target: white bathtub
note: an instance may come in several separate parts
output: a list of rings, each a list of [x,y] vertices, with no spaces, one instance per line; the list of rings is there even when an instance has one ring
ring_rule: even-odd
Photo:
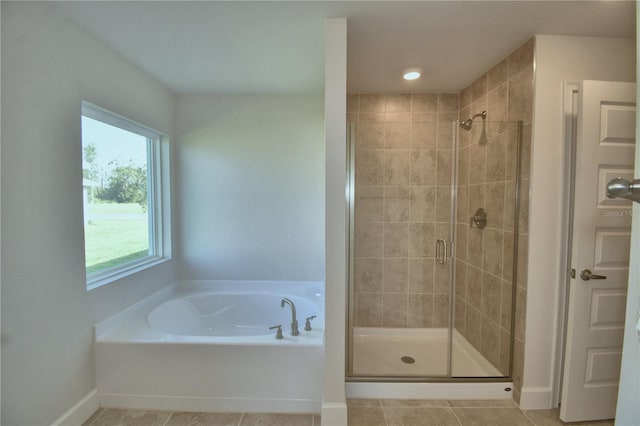
[[[307,298],[278,292],[274,293],[247,290],[246,292],[233,292],[223,291],[199,293],[170,300],[153,309],[147,316],[149,327],[153,330],[173,335],[230,337],[261,336],[274,335],[275,331],[269,330],[271,326],[281,325],[284,333],[291,331],[292,311],[288,304],[281,306],[282,299],[286,297],[293,302],[295,307],[300,330],[304,326],[306,318],[317,317],[311,319],[311,327],[318,327],[320,321],[316,321],[320,308]]]
[[[97,382],[101,405],[105,407],[196,411],[319,412],[321,407],[324,355],[323,345],[324,311],[324,297],[323,284],[318,282],[269,282],[192,281],[178,283],[150,296],[133,306],[96,325],[96,360]],[[283,296],[295,303],[300,336],[291,336],[291,308],[287,305],[280,307]],[[284,339],[275,339],[276,330],[268,330],[273,325],[282,325]],[[314,315],[311,331],[304,331],[305,318]]]

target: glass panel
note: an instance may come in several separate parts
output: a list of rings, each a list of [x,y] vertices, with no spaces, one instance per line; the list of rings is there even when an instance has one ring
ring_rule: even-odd
[[[521,130],[518,122],[492,122],[475,120],[469,131],[460,126],[457,168],[456,250],[455,259],[455,306],[453,339],[452,376],[457,377],[501,377],[510,375],[513,310],[514,254],[517,242],[514,237],[517,233],[517,196],[518,184],[517,173]]]
[[[451,262],[454,144],[451,132],[438,131],[438,125],[452,129],[451,123],[397,121],[403,117],[387,114],[382,122],[369,122],[371,113],[357,116],[353,171],[355,179],[353,200],[353,249],[351,299],[352,336],[350,348],[353,375],[372,377],[450,377],[449,345],[451,309],[450,305],[452,260]],[[439,259],[435,259],[437,239]]]
[[[373,95],[358,99],[353,95],[351,105],[366,105],[367,112],[348,114],[356,133],[351,133],[349,197],[350,207],[350,254],[348,376],[414,380],[456,377],[508,377],[511,373],[513,301],[517,254],[519,166],[521,127],[519,122],[492,122],[479,118],[462,126],[460,122],[433,122],[431,114],[418,114],[414,117],[426,120],[401,121],[403,114],[372,114],[381,98]],[[406,98],[390,97],[399,107]]]
[[[147,181],[148,171],[147,137],[83,116],[82,121],[84,215],[85,245],[85,259],[87,274],[95,273],[149,256],[149,238],[148,189]]]

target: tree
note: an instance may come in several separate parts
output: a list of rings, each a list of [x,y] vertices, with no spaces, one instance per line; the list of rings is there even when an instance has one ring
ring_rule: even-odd
[[[83,169],[83,177],[91,180],[96,181],[98,177],[97,150],[95,144],[91,143],[83,148],[84,160],[90,168],[87,169]]]
[[[138,203],[145,212],[147,208],[147,173],[146,168],[130,165],[125,166],[118,166],[114,168],[108,178],[108,183],[106,188],[101,188],[98,193],[98,197],[104,200],[120,203]]]

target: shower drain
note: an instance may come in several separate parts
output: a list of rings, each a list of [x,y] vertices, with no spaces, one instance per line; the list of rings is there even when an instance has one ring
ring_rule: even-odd
[[[413,364],[415,363],[415,359],[413,357],[407,356],[402,356],[401,359],[402,362],[408,364]]]

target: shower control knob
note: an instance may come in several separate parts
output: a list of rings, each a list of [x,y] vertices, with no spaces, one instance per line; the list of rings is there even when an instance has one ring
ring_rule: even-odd
[[[487,223],[487,213],[485,209],[483,208],[478,208],[475,213],[475,215],[471,217],[470,222],[470,227],[473,227],[474,225],[479,229],[483,229],[486,227]]]

